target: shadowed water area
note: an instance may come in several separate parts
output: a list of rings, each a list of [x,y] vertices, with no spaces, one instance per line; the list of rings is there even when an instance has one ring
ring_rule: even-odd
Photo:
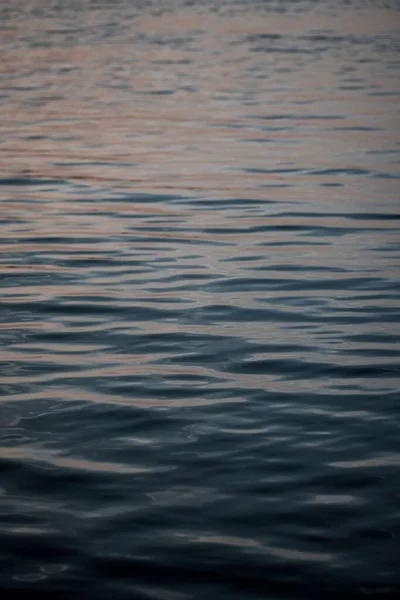
[[[8,0],[0,4],[0,586],[5,598],[36,592],[43,598],[137,600],[210,600],[396,598],[400,590],[400,356],[400,121],[400,4],[397,0],[377,2],[211,0],[183,2]]]

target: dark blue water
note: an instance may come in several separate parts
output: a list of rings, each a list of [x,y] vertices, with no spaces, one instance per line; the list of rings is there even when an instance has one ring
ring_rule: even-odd
[[[0,4],[0,588],[4,598],[38,593],[41,598],[147,600],[397,598],[400,591],[400,356],[400,241],[399,2],[258,1],[181,2],[11,0]]]

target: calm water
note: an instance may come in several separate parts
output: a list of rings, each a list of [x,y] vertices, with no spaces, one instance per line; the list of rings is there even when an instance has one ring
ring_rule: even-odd
[[[0,515],[1,589],[10,597],[19,590],[40,592],[42,598],[159,600],[395,598],[400,589],[400,417],[400,165],[400,3],[396,1],[214,1],[182,2],[8,0],[0,4],[0,419]]]

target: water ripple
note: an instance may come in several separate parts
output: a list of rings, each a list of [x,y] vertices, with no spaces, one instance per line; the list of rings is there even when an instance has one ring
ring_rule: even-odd
[[[398,551],[399,519],[400,259],[398,193],[398,3],[322,2],[189,2],[168,0],[162,4],[135,2],[16,2],[0,6],[1,95],[0,112],[0,527],[2,563],[0,591],[10,599],[19,592],[37,592],[43,597],[176,600],[282,598],[397,598],[400,590]]]

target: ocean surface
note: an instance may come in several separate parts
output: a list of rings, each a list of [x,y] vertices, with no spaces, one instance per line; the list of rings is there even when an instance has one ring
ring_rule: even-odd
[[[177,1],[4,0],[0,4],[0,587],[3,597],[102,600],[316,600],[398,598],[400,582],[400,1],[225,0]]]

